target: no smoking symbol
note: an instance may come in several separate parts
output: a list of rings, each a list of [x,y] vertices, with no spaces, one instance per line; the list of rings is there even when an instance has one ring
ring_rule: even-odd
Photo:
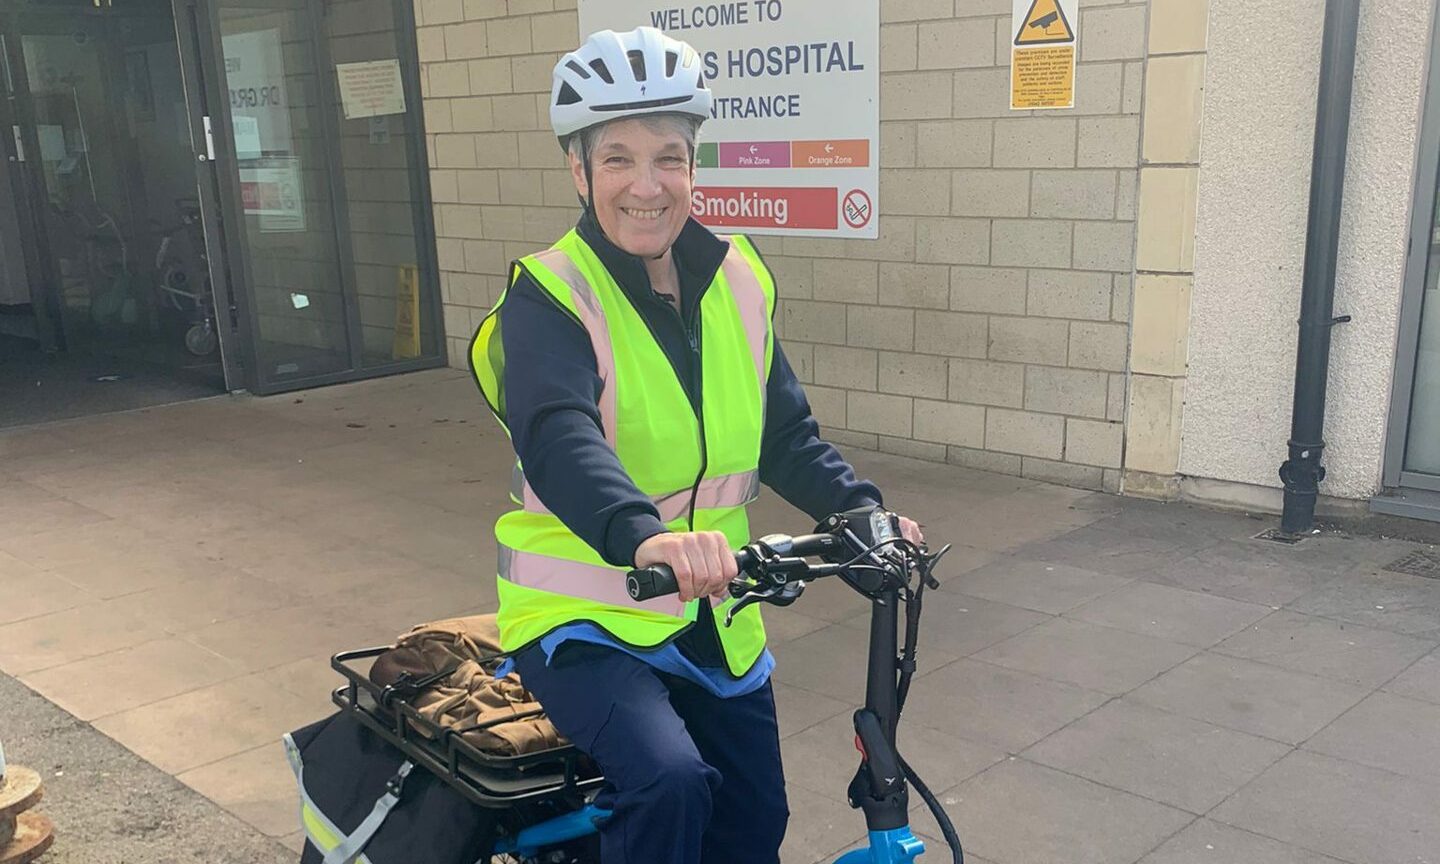
[[[847,193],[843,200],[842,207],[842,214],[847,225],[855,229],[863,228],[870,220],[872,213],[872,205],[868,196],[863,190],[855,189]]]

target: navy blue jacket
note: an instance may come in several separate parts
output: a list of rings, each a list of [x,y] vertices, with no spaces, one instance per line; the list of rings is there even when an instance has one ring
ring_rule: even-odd
[[[598,405],[602,383],[588,336],[578,323],[522,271],[499,313],[504,356],[505,420],[528,481],[543,503],[612,566],[632,567],[636,548],[645,539],[666,530],[652,501],[634,485],[604,437]],[[857,480],[852,468],[832,445],[823,441],[805,395],[777,340],[767,387],[766,419],[759,462],[760,481],[817,521],[830,513],[882,502],[880,491],[871,483]],[[642,261],[610,243],[590,217],[583,217],[577,228],[653,331],[693,404],[699,405],[702,383],[686,324],[696,318],[696,305],[724,259],[728,245],[691,219],[673,244],[680,276],[683,321],[670,303],[652,291]],[[803,530],[789,526],[770,526],[770,530]]]

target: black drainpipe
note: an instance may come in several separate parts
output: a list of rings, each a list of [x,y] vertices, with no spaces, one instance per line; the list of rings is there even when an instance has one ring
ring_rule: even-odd
[[[1359,13],[1359,0],[1326,0],[1306,246],[1303,275],[1289,459],[1279,468],[1285,491],[1281,531],[1296,536],[1312,530],[1319,483],[1326,474],[1320,460],[1325,447],[1323,432],[1332,326],[1350,320],[1350,316],[1333,317],[1334,290]]]

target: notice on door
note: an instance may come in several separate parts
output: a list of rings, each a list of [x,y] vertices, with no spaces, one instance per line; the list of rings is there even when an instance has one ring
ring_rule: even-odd
[[[237,140],[237,151],[244,144],[239,158],[258,158],[261,154],[282,155],[292,152],[290,117],[291,107],[286,89],[286,68],[284,64],[280,31],[272,28],[222,36],[226,76],[232,115],[245,118],[243,134],[237,124],[236,134],[245,136],[243,140]]]
[[[1075,72],[1077,52],[1078,0],[1013,0],[1011,63],[1011,109],[1017,110],[1073,107]]]
[[[355,119],[405,113],[406,107],[401,70],[398,59],[337,64],[336,69],[345,119]]]
[[[304,231],[306,225],[302,183],[298,159],[268,159],[263,167],[239,167],[241,197],[245,215],[257,217],[261,233],[287,233]]]
[[[708,227],[742,228],[752,234],[874,239],[878,237],[879,121],[879,0],[717,0],[695,3],[583,0],[579,3],[580,33],[651,26],[691,45],[698,52],[703,76],[714,97],[696,155],[696,183],[691,214]]]

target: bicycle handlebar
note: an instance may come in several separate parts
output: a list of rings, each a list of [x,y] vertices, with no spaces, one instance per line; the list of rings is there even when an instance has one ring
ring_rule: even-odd
[[[836,534],[823,533],[793,537],[786,535],[768,535],[735,553],[735,560],[742,575],[765,575],[773,585],[785,584],[833,574],[840,568],[833,566],[807,564],[802,558],[843,549],[844,540]],[[664,563],[631,570],[626,578],[627,593],[633,600],[642,601],[677,593],[679,589],[678,581],[672,568]],[[731,593],[736,596],[755,587],[741,578],[731,581]]]

